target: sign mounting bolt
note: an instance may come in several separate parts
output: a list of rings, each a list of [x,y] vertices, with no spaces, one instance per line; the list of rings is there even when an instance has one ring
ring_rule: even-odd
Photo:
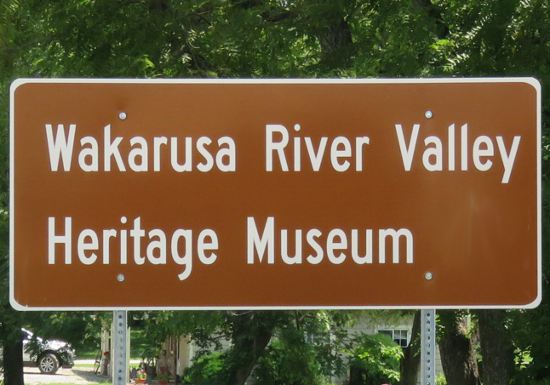
[[[433,279],[433,275],[432,272],[426,272],[424,276],[426,280],[430,281],[431,280]]]
[[[127,114],[124,112],[120,112],[119,115],[118,114],[120,120],[125,120],[127,118]]]
[[[425,113],[425,117],[428,119],[431,119],[433,115],[432,111],[431,110],[427,110]]]
[[[125,278],[124,274],[118,274],[117,277],[117,281],[120,282],[124,282]]]

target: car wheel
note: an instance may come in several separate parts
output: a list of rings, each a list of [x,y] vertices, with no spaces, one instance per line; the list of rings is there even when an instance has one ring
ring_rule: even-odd
[[[38,363],[38,367],[41,373],[46,374],[55,374],[57,371],[59,367],[59,362],[55,354],[51,353],[46,353],[40,357],[37,363]]]

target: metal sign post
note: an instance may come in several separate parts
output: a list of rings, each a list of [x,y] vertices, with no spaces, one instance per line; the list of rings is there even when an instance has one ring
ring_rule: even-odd
[[[128,370],[127,366],[128,362],[127,339],[127,311],[113,311],[114,333],[114,342],[112,359],[113,367],[113,385],[126,385],[128,382]]]
[[[435,358],[436,336],[436,330],[435,309],[430,309],[426,310],[421,310],[421,385],[435,385],[436,378],[435,375],[435,368],[436,362]]]

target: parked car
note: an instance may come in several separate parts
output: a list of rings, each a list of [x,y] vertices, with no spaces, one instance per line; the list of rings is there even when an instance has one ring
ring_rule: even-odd
[[[72,368],[74,365],[75,352],[69,343],[59,340],[46,340],[38,336],[34,336],[32,332],[21,328],[23,340],[23,360],[24,366],[37,366],[42,374],[55,374],[60,367],[67,368]]]

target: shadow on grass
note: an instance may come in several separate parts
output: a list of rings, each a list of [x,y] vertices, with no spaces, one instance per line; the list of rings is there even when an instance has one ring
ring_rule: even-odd
[[[73,368],[72,371],[74,375],[79,377],[89,382],[98,383],[110,383],[110,378],[105,376],[101,376],[96,374],[90,369],[91,370],[77,369]]]

